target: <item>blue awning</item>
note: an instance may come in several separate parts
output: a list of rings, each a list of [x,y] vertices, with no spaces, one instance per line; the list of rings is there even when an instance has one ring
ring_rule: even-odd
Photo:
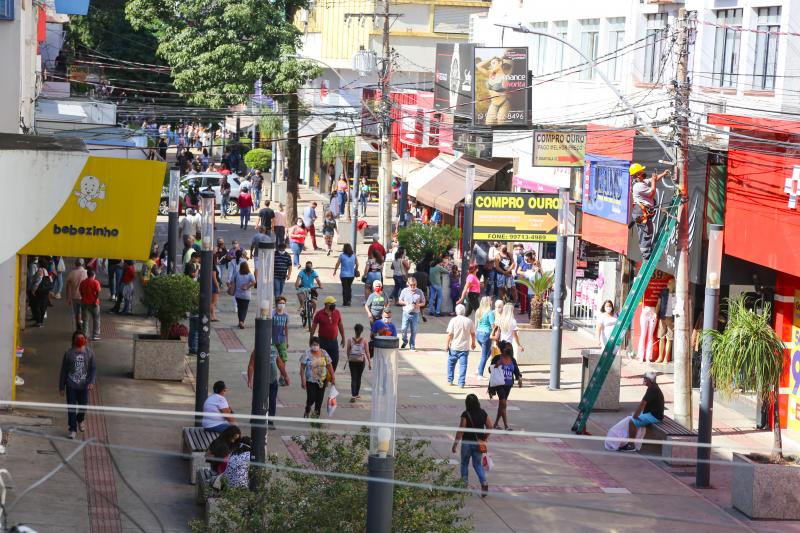
[[[90,0],[55,0],[55,10],[57,14],[78,15],[87,15],[89,6]]]

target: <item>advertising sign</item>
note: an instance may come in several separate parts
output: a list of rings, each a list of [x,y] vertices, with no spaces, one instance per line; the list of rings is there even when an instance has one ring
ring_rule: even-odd
[[[473,240],[478,241],[494,240],[501,241],[534,242],[555,241],[557,236],[558,212],[561,206],[559,195],[552,195],[528,193],[514,193],[480,192],[475,191],[474,195],[473,220]]]
[[[362,91],[361,126],[361,137],[377,139],[380,138],[380,112],[381,94],[378,89],[364,88]]]
[[[586,213],[624,224],[628,224],[629,208],[629,200],[630,180],[627,162],[623,162],[587,161],[584,170],[582,210]]]
[[[159,162],[90,156],[74,183],[72,192],[56,216],[19,253],[30,255],[57,255],[69,257],[114,257],[143,260],[149,257],[166,167],[165,163]]]
[[[454,131],[453,149],[465,155],[476,158],[483,159],[491,159],[492,155],[493,143],[492,132],[488,130],[482,131],[471,131],[463,129]]]
[[[473,58],[475,45],[470,43],[437,43],[435,67],[434,103],[435,109],[445,112],[468,118],[472,117],[473,84],[474,72]]]
[[[474,124],[481,126],[523,126],[528,124],[529,99],[528,72],[528,47],[513,48],[475,47],[475,69]]]
[[[800,403],[800,291],[795,291],[793,306],[793,321],[791,342],[788,343],[791,351],[791,367],[789,373],[789,385],[790,389],[788,399],[787,429],[796,431],[800,431],[800,412],[798,409],[798,403]]]
[[[537,130],[534,134],[533,161],[533,166],[565,167],[583,167],[585,156],[586,132],[581,132]]]

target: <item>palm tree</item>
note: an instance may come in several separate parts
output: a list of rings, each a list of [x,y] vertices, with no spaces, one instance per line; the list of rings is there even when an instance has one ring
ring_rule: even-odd
[[[770,324],[770,306],[765,304],[762,312],[755,312],[747,307],[744,296],[727,300],[728,321],[724,331],[705,330],[702,336],[710,338],[713,357],[711,368],[711,372],[718,390],[725,395],[737,394],[743,391],[754,391],[762,402],[774,401],[773,446],[771,462],[779,462],[782,458],[782,442],[779,418],[779,404],[778,400],[780,377],[782,373],[784,345]]]
[[[554,272],[548,272],[537,278],[532,282],[523,278],[516,280],[516,282],[528,288],[534,293],[530,303],[530,324],[533,328],[542,329],[543,313],[544,296],[546,292],[552,288],[554,279]]]

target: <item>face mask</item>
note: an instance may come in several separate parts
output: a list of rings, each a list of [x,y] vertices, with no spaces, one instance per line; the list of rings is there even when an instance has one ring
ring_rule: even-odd
[[[79,348],[83,347],[87,344],[87,340],[84,336],[80,336],[76,338],[75,342],[75,346]]]
[[[384,316],[383,319],[384,322],[388,324],[389,323],[391,322],[391,317]]]
[[[379,294],[382,293],[382,287],[378,287],[374,289],[375,292]]]
[[[320,351],[320,346],[318,345],[312,345],[310,348],[312,352],[316,353]]]
[[[313,268],[311,267],[305,267],[305,271],[309,273],[312,272]]]
[[[336,307],[335,304],[330,304],[326,306],[330,311],[333,311],[335,308]]]
[[[285,308],[285,303],[279,303],[277,304],[277,308],[279,311],[283,311]]]
[[[613,309],[612,307],[608,307],[608,305],[605,309],[605,310],[607,313],[611,313]]]

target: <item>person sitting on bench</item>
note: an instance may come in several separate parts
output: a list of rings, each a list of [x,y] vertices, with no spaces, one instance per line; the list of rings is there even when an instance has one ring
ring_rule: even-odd
[[[223,431],[232,425],[236,425],[235,417],[231,416],[233,412],[224,396],[228,389],[223,381],[216,381],[213,386],[213,394],[208,397],[204,403],[203,408],[204,415],[202,421],[202,427],[210,431],[219,432]]]
[[[643,375],[643,382],[647,389],[639,405],[629,421],[628,434],[629,440],[633,440],[636,436],[638,428],[661,422],[664,416],[664,397],[662,392],[656,382],[657,378],[656,372],[648,372]],[[620,449],[620,451],[631,451],[635,450],[634,444],[630,442]]]
[[[210,445],[206,453],[207,459],[212,465],[212,469],[217,474],[222,474],[226,468],[229,456],[236,447],[238,447],[238,442],[241,437],[241,431],[238,426],[232,425],[225,429]]]
[[[646,167],[638,163],[633,163],[628,170],[633,181],[632,190],[632,221],[636,224],[639,246],[643,262],[647,261],[651,255],[654,236],[655,231],[653,221],[655,206],[656,186],[658,181],[668,174],[670,170],[666,170],[660,174],[653,173],[650,179],[646,178]]]

